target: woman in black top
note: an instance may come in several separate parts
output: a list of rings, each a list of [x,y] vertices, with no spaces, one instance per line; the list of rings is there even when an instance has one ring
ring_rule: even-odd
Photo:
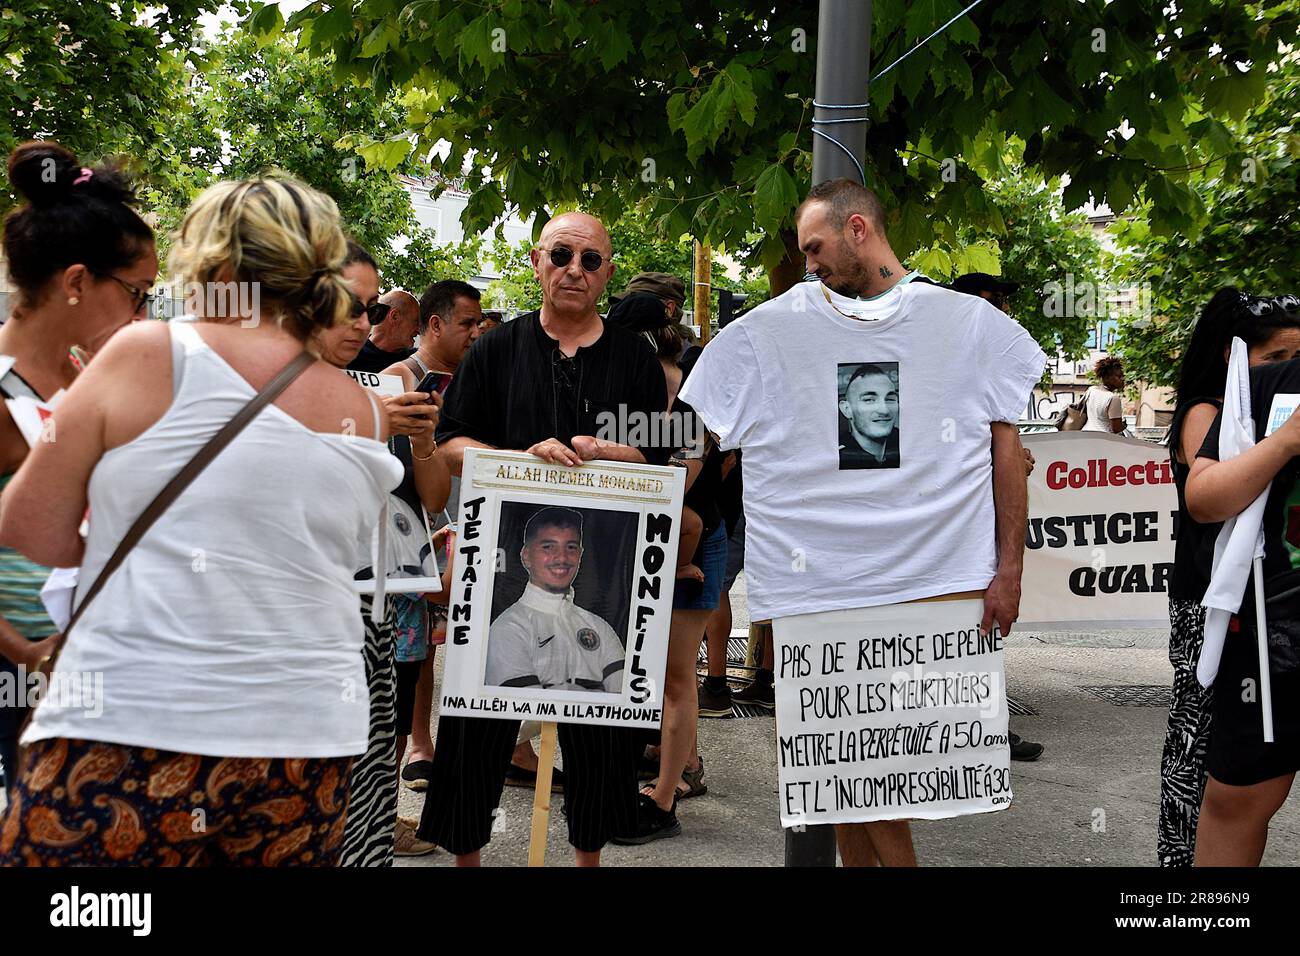
[[[664,711],[658,760],[659,776],[640,791],[635,829],[615,836],[614,843],[635,845],[678,835],[682,831],[676,815],[677,801],[705,794],[703,761],[697,750],[698,691],[696,680],[696,660],[707,622],[719,602],[726,561],[727,537],[718,503],[721,481],[721,454],[689,405],[676,398],[671,403],[671,421],[682,426],[680,435],[672,441],[683,446],[672,460],[686,469],[687,476],[664,688]],[[624,297],[610,313],[608,323],[643,334],[664,368],[667,390],[673,394],[689,374],[699,353],[678,362],[685,340],[658,298],[641,292]],[[688,516],[696,529],[690,536],[686,532]]]
[[[1182,359],[1177,389],[1177,407],[1170,427],[1169,446],[1179,505],[1179,517],[1169,601],[1170,633],[1169,657],[1175,673],[1167,733],[1161,763],[1161,792],[1157,838],[1158,862],[1165,867],[1187,867],[1193,864],[1197,821],[1206,778],[1205,760],[1211,718],[1210,693],[1197,680],[1196,671],[1204,634],[1205,609],[1200,605],[1209,582],[1214,545],[1222,523],[1199,524],[1188,515],[1185,498],[1186,484],[1191,465],[1222,403],[1231,340],[1238,336],[1246,343],[1251,366],[1288,360],[1300,353],[1300,317],[1282,310],[1255,316],[1248,307],[1251,300],[1230,286],[1219,291],[1205,307]]]
[[[1300,755],[1300,677],[1279,674],[1273,683],[1278,742],[1264,745],[1258,694],[1246,693],[1247,687],[1259,687],[1257,648],[1234,615],[1212,690],[1203,693],[1197,684],[1181,702],[1178,691],[1189,673],[1193,683],[1204,634],[1204,610],[1198,606],[1208,584],[1210,561],[1219,522],[1239,513],[1265,488],[1274,485],[1264,520],[1266,579],[1288,569],[1286,503],[1296,476],[1290,460],[1300,448],[1300,418],[1288,423],[1265,439],[1272,396],[1300,388],[1300,299],[1259,299],[1224,289],[1210,303],[1237,317],[1233,332],[1249,345],[1252,413],[1257,424],[1255,448],[1226,462],[1217,462],[1221,415],[1207,399],[1187,402],[1176,445],[1175,474],[1180,496],[1180,548],[1175,555],[1175,586],[1171,600],[1171,621],[1176,599],[1196,598],[1200,624],[1184,649],[1186,665],[1176,660],[1175,698],[1170,717],[1171,738],[1175,730],[1175,709],[1200,716],[1195,728],[1182,727],[1186,781],[1205,787],[1194,836],[1195,861],[1199,865],[1257,865],[1263,853],[1269,821],[1288,793]],[[1166,741],[1165,768],[1180,745]],[[1254,602],[1243,601],[1242,615],[1249,618]],[[1212,395],[1208,378],[1197,384],[1203,393]],[[1171,659],[1175,659],[1175,641],[1171,635]],[[1184,366],[1195,359],[1190,348]],[[1192,777],[1192,759],[1200,763]],[[1217,379],[1221,393],[1226,375]],[[1198,451],[1195,440],[1205,430]],[[1186,527],[1190,543],[1183,542]]]

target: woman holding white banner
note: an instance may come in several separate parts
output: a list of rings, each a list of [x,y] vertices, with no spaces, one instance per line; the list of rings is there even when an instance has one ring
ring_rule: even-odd
[[[1221,405],[1228,371],[1227,357],[1233,337],[1240,337],[1247,346],[1251,367],[1300,357],[1300,315],[1279,310],[1256,316],[1247,307],[1249,299],[1233,287],[1220,290],[1205,307],[1182,358],[1177,387],[1178,403],[1170,428],[1168,445],[1179,501],[1178,531],[1169,600],[1170,639],[1169,658],[1174,670],[1171,705],[1161,765],[1161,788],[1157,843],[1157,857],[1161,866],[1184,867],[1193,865],[1197,823],[1206,780],[1205,758],[1210,736],[1211,696],[1195,676],[1204,638],[1205,608],[1200,604],[1209,583],[1214,546],[1221,523],[1200,524],[1189,515],[1184,497],[1189,470]]]
[[[1267,600],[1268,668],[1272,684],[1273,743],[1264,741],[1260,665],[1253,603],[1247,599],[1231,620],[1213,685],[1212,727],[1207,758],[1208,777],[1196,835],[1197,866],[1258,866],[1266,846],[1269,820],[1285,801],[1300,763],[1300,608],[1292,593],[1300,591],[1300,454],[1300,417],[1291,415],[1300,401],[1300,363],[1291,361],[1250,370],[1249,404],[1255,425],[1255,444],[1237,456],[1219,461],[1222,412],[1214,420],[1187,479],[1186,506],[1192,519],[1204,523],[1224,521],[1239,514],[1267,491],[1263,522],[1263,578]],[[1253,315],[1300,314],[1300,298],[1286,296],[1275,298],[1243,297],[1243,304]],[[1255,593],[1253,580],[1244,593]]]

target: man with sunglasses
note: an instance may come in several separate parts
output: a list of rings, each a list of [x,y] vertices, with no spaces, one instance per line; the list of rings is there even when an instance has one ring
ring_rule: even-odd
[[[608,233],[599,220],[576,211],[548,221],[530,258],[542,291],[543,306],[478,339],[470,349],[447,393],[437,434],[438,450],[453,474],[460,475],[466,447],[523,450],[556,464],[573,465],[596,459],[666,464],[669,448],[637,447],[595,438],[600,413],[609,412],[625,422],[667,410],[665,377],[652,352],[632,333],[605,325],[596,307],[614,270]],[[419,836],[456,854],[458,865],[478,865],[480,848],[487,843],[518,728],[518,721],[442,716],[433,770]],[[631,831],[636,821],[634,738],[631,729],[561,723],[559,729],[565,762],[569,835],[579,866],[599,866],[601,847],[617,834]]]

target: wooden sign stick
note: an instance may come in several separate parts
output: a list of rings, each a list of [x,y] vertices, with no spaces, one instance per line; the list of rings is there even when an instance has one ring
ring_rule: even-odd
[[[557,726],[555,722],[542,722],[541,747],[538,757],[528,860],[528,867],[544,867],[551,799],[551,788],[557,737]]]

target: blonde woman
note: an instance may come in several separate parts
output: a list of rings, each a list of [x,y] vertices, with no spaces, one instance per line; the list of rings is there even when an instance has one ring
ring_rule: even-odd
[[[368,543],[385,496],[402,474],[386,448],[382,410],[346,373],[317,360],[219,454],[145,535],[74,627],[56,667],[54,681],[102,674],[102,692],[91,708],[71,695],[47,696],[22,739],[27,752],[0,831],[0,863],[12,865],[334,865],[341,849],[351,759],[367,747],[367,707],[359,600],[351,585],[357,556]],[[184,280],[194,321],[138,324],[118,333],[68,392],[55,417],[59,440],[35,448],[0,501],[0,542],[47,566],[81,565],[84,582],[93,580],[138,514],[168,480],[321,330],[348,320],[353,295],[340,272],[346,246],[333,201],[289,178],[218,183],[194,202],[173,247],[169,273]],[[89,505],[89,536],[84,542],[76,530]]]

